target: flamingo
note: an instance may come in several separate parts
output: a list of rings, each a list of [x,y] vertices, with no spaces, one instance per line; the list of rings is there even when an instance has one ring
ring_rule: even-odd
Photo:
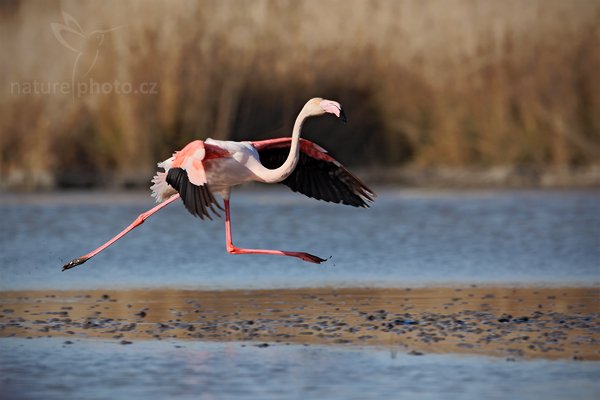
[[[117,241],[144,222],[148,217],[180,198],[191,215],[212,220],[211,214],[220,217],[219,210],[225,211],[226,249],[229,254],[264,254],[294,257],[310,263],[323,263],[326,259],[304,252],[240,248],[233,245],[231,228],[230,207],[231,188],[249,181],[268,183],[282,183],[294,191],[315,199],[358,207],[369,208],[369,203],[374,201],[375,193],[318,145],[300,137],[302,126],[307,118],[331,113],[346,123],[346,116],[341,105],[335,101],[315,97],[305,104],[296,119],[291,138],[280,138],[258,141],[235,142],[209,139],[193,141],[164,161],[157,164],[160,169],[152,179],[152,195],[159,204],[138,216],[129,226],[107,242],[91,252],[69,262],[63,266],[63,271],[84,263]],[[223,199],[224,208],[217,202],[214,193]]]

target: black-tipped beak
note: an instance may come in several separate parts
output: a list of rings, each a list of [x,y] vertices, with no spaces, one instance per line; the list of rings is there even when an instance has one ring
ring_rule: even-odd
[[[340,108],[340,118],[344,123],[348,122],[348,120],[345,113],[343,108]]]

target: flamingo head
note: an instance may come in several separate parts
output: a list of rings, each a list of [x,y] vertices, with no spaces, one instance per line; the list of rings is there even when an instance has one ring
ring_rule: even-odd
[[[319,98],[314,98],[309,101],[307,105],[310,105],[312,109],[310,114],[317,115],[322,115],[326,113],[330,113],[341,119],[343,122],[347,122],[347,118],[341,104],[335,101]]]

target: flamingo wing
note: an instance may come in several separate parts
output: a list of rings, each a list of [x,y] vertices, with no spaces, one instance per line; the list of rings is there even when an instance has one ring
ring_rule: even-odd
[[[178,192],[186,208],[193,215],[202,218],[206,217],[212,219],[209,213],[210,209],[216,216],[220,216],[213,206],[214,204],[220,209],[222,209],[213,195],[208,185],[206,174],[204,167],[203,160],[215,157],[215,151],[220,149],[211,149],[215,146],[210,146],[199,140],[190,143],[180,151],[176,152],[170,160],[171,162],[166,175],[166,182]]]
[[[294,170],[282,183],[288,186],[292,191],[301,193],[309,197],[335,203],[340,203],[357,207],[369,207],[368,202],[374,201],[375,193],[318,145],[305,139],[300,139],[300,152],[298,164]],[[273,169],[282,165],[288,156],[291,144],[291,138],[278,139],[261,141],[252,143],[259,153],[261,163],[267,168]]]

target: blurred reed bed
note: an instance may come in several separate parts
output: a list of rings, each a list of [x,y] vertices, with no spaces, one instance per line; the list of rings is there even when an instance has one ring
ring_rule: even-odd
[[[165,1],[8,1],[0,4],[0,34],[2,38],[0,113],[0,175],[3,187],[91,186],[111,183],[119,186],[146,183],[156,163],[193,138],[250,140],[289,135],[296,114],[308,98],[318,96],[339,100],[347,109],[350,121],[346,126],[332,119],[311,120],[304,136],[320,143],[345,163],[353,166],[386,168],[391,166],[487,168],[497,166],[572,167],[600,164],[600,1],[541,0],[353,1],[340,0],[272,1],[265,0]],[[143,83],[156,83],[156,94],[108,93],[88,95],[16,93],[15,84],[70,82],[76,54],[63,46],[52,33],[51,23],[64,23],[62,10],[75,18],[85,32],[118,27],[105,35],[92,70],[76,81],[127,82],[134,88]],[[94,42],[86,44],[85,52],[95,52]]]

